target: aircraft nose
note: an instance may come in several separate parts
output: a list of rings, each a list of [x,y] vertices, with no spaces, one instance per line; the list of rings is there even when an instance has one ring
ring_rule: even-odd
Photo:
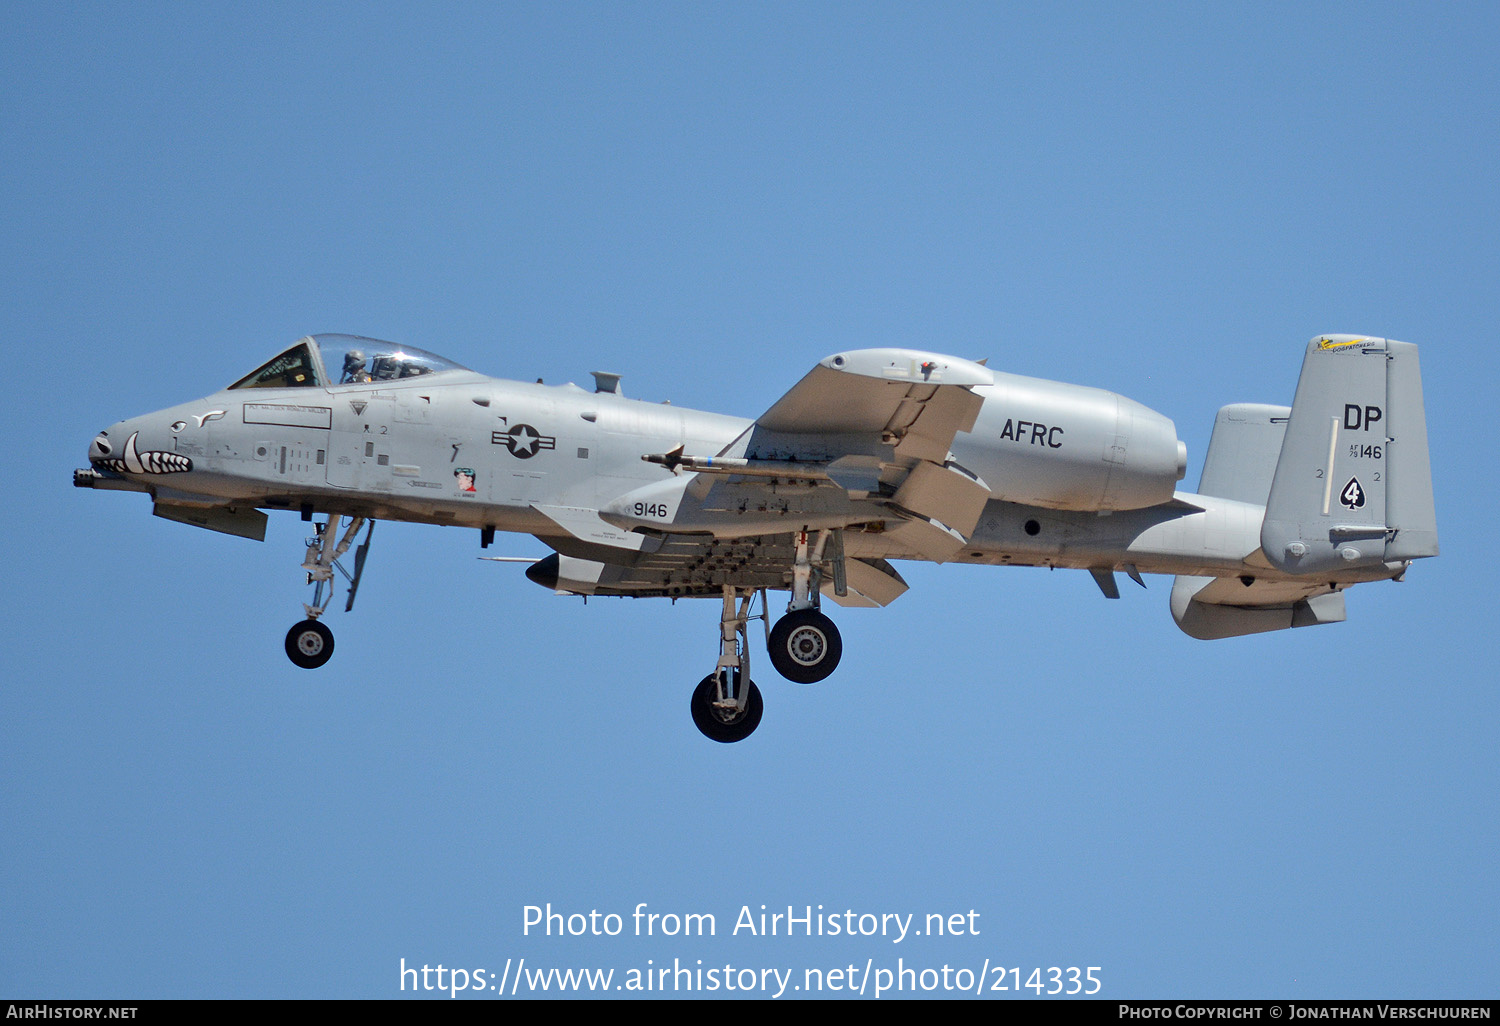
[[[110,459],[119,459],[124,452],[124,439],[126,435],[123,420],[100,431],[89,445],[89,463],[100,463]]]
[[[89,459],[93,468],[119,473],[138,475],[159,475],[185,473],[193,469],[192,458],[165,447],[169,444],[158,437],[159,431],[153,433],[149,425],[154,422],[146,418],[120,422],[98,434],[90,444]]]

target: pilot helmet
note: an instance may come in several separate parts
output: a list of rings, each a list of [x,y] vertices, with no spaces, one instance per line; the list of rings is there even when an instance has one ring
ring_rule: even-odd
[[[363,370],[365,365],[365,357],[361,350],[354,349],[347,352],[344,359],[344,373],[349,374],[356,373]]]

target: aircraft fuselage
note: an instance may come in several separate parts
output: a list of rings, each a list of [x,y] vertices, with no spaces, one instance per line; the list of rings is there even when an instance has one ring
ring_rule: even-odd
[[[548,536],[570,534],[543,509],[602,510],[619,497],[671,478],[671,472],[640,458],[682,445],[688,453],[718,454],[745,434],[752,420],[580,389],[514,382],[460,370],[435,378],[305,388],[231,390],[117,423],[101,434],[112,452],[90,451],[96,466],[112,456],[117,475],[153,493],[158,504],[297,509]],[[1270,567],[1245,563],[1258,549],[1263,506],[1173,490],[1185,462],[1170,421],[1130,400],[1100,390],[999,374],[1000,384],[975,389],[986,400],[973,430],[955,437],[952,458],[1009,499],[988,500],[967,543],[946,561],[1088,568],[1130,565],[1144,573],[1220,575],[1242,569],[1273,577]],[[861,502],[805,480],[772,480],[756,500],[769,508],[725,509],[719,523],[738,522],[743,536],[864,519],[877,526],[884,519],[879,496]],[[847,554],[877,558],[924,558],[874,530],[848,532]],[[1392,575],[1383,568],[1344,571],[1340,580],[1371,580]],[[148,452],[186,458],[190,471],[155,463]]]
[[[622,397],[616,375],[596,374],[597,390],[495,380],[421,350],[349,335],[318,335],[300,340],[224,391],[113,425],[94,439],[78,486],[149,492],[159,517],[257,540],[264,540],[268,509],[296,510],[315,525],[301,565],[314,594],[284,642],[293,664],[314,670],[332,657],[334,637],[323,621],[338,569],[350,580],[345,611],[353,606],[377,519],[477,528],[484,548],[502,531],[533,534],[553,551],[527,567],[528,579],[563,594],[720,599],[719,659],[691,696],[693,722],[713,741],[743,741],[758,725],[764,705],[750,674],[749,620],[759,596],[772,665],[788,680],[811,684],[833,673],[842,656],[841,634],[819,604],[886,606],[908,589],[892,559],[1088,569],[1105,597],[1120,598],[1115,572],[1175,574],[1169,601],[1174,621],[1193,638],[1214,639],[1342,621],[1349,584],[1403,575],[1411,560],[1438,554],[1416,346],[1367,336],[1322,335],[1309,342],[1293,406],[1235,404],[1219,409],[1199,495],[1177,491],[1188,457],[1169,418],[1105,390],[1004,374],[959,358],[909,349],[858,349],[826,357],[754,421]],[[785,612],[770,627],[769,591],[790,592]],[[357,543],[352,574],[339,561]]]

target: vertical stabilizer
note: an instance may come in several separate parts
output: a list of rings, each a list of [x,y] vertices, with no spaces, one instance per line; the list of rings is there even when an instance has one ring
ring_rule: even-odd
[[[1283,406],[1241,403],[1228,405],[1218,410],[1199,486],[1200,494],[1260,505],[1265,505],[1271,489],[1291,410]]]
[[[1312,574],[1438,554],[1419,367],[1415,345],[1362,336],[1324,334],[1309,343],[1270,492],[1261,537],[1263,553],[1272,564],[1287,572]]]

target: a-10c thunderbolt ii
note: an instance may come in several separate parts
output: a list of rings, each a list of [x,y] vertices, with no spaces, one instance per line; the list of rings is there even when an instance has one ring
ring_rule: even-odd
[[[199,400],[116,423],[96,436],[75,485],[150,493],[158,517],[263,541],[268,510],[294,510],[316,525],[302,564],[315,593],[285,643],[294,664],[318,668],[333,654],[333,636],[322,621],[341,556],[358,540],[346,609],[352,606],[377,518],[474,528],[487,548],[498,531],[533,534],[554,551],[525,571],[530,580],[563,594],[720,599],[719,662],[692,693],[692,718],[706,736],[726,743],[748,737],[762,717],[762,698],[750,675],[749,620],[764,620],[771,663],[785,678],[809,684],[833,673],[842,652],[840,633],[820,605],[885,606],[907,589],[892,559],[1077,568],[1090,572],[1107,598],[1118,597],[1115,572],[1175,574],[1169,606],[1178,625],[1194,638],[1213,639],[1344,620],[1344,590],[1355,583],[1402,578],[1412,560],[1438,552],[1417,347],[1374,337],[1323,334],[1309,343],[1292,407],[1235,404],[1219,410],[1197,495],[1176,490],[1188,457],[1170,419],[1109,391],[1006,374],[965,359],[905,349],[862,349],[828,356],[755,420],[626,399],[614,374],[595,373],[596,389],[496,380],[419,349],[341,334],[302,339],[227,388]],[[789,592],[787,611],[770,626],[767,591]]]

